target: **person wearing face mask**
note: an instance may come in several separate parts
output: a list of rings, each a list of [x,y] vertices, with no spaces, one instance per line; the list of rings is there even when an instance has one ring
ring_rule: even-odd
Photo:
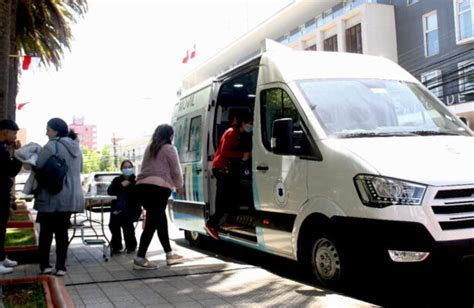
[[[0,123],[0,274],[6,274],[12,272],[13,267],[17,266],[17,262],[7,258],[4,250],[5,238],[11,203],[10,194],[13,184],[13,179],[19,172],[22,165],[20,161],[10,154],[21,147],[21,143],[16,138],[19,128],[15,122],[11,120],[1,120]]]
[[[221,138],[212,163],[212,171],[217,181],[216,185],[217,187],[215,205],[215,212],[210,218],[205,227],[206,232],[215,239],[220,239],[216,229],[223,224],[226,217],[235,214],[238,206],[239,195],[236,194],[239,190],[240,185],[241,161],[249,161],[251,152],[248,146],[243,146],[244,140],[248,140],[246,136],[249,136],[253,128],[253,115],[247,111],[237,115],[230,128],[225,131]]]
[[[134,166],[130,160],[123,160],[120,166],[122,175],[114,178],[107,190],[108,195],[117,196],[117,199],[112,201],[111,208],[109,227],[112,236],[110,242],[112,255],[113,254],[121,253],[123,248],[122,243],[122,232],[124,237],[126,252],[130,253],[135,251],[137,246],[137,242],[134,229],[133,222],[138,219],[137,215],[131,212],[134,207],[130,204],[134,202],[133,200],[133,188],[135,184]]]

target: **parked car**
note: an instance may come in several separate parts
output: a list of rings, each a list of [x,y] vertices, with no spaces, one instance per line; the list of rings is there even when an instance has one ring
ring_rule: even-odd
[[[107,190],[111,183],[113,179],[122,174],[119,172],[93,172],[88,175],[83,181],[83,185],[82,186],[85,196],[92,196],[107,195]],[[87,204],[88,206],[95,205],[96,202],[89,200]]]

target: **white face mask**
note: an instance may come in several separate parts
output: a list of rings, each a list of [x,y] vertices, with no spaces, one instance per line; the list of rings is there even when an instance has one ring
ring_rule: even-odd
[[[122,170],[122,174],[127,177],[128,177],[134,174],[134,169],[132,168],[123,168]]]

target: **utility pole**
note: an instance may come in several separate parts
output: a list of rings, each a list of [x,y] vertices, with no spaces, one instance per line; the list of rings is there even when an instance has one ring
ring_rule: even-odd
[[[112,141],[113,147],[114,162],[115,170],[119,169],[118,168],[118,161],[117,148],[117,144],[116,140],[115,133],[113,133],[113,137]]]

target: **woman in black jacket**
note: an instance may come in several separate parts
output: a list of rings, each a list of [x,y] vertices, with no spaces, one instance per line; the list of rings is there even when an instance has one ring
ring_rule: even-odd
[[[109,227],[112,235],[111,242],[110,241],[112,254],[121,252],[123,247],[121,234],[123,229],[125,244],[127,253],[130,253],[136,250],[137,245],[137,241],[135,237],[133,222],[138,220],[140,213],[134,213],[133,198],[133,188],[135,184],[134,166],[130,160],[124,160],[121,164],[120,168],[123,174],[115,178],[114,178],[107,191],[108,195],[117,196],[117,199],[112,201]]]

